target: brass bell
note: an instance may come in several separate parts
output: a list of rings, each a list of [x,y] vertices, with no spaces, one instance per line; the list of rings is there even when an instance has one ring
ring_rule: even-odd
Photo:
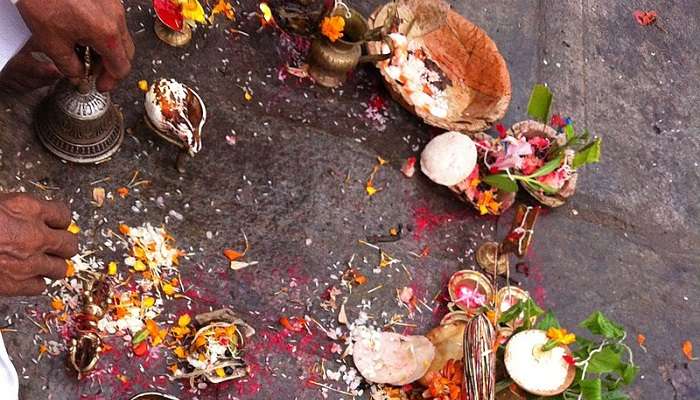
[[[65,79],[58,82],[51,93],[40,104],[35,114],[33,128],[43,145],[53,154],[64,160],[77,163],[98,163],[108,158],[117,151],[124,137],[124,125],[122,113],[112,104],[109,93],[101,93],[96,90],[94,77],[87,77],[76,87],[69,81]]]

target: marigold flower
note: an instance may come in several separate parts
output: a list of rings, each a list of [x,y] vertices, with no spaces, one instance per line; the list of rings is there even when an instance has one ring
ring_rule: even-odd
[[[129,189],[126,187],[121,187],[116,190],[116,191],[118,195],[122,198],[126,198],[129,193]]]
[[[547,331],[547,337],[551,339],[559,344],[564,345],[568,345],[573,343],[576,341],[576,337],[574,333],[569,333],[566,329],[560,328],[550,327]]]
[[[182,16],[186,21],[189,25],[196,25],[196,23],[206,23],[204,10],[198,0],[180,0]]]
[[[235,18],[235,13],[233,8],[230,3],[225,0],[219,0],[212,10],[211,17],[213,17],[218,14],[224,14],[227,19],[232,20]]]
[[[178,326],[183,327],[183,328],[190,324],[191,320],[191,318],[189,314],[182,314],[178,319]]]
[[[67,231],[73,234],[77,234],[80,232],[80,228],[75,222],[71,222],[67,229]]]
[[[108,272],[107,270],[108,275],[113,276],[115,276],[117,273],[117,263],[114,261],[112,261],[108,263]]]
[[[169,283],[166,283],[162,285],[162,289],[164,293],[168,296],[172,296],[176,291],[175,287]]]
[[[345,25],[345,19],[341,16],[332,16],[330,17],[325,17],[321,24],[321,33],[325,36],[332,42],[334,42],[342,37],[343,37],[343,32]]]
[[[148,92],[149,88],[148,82],[145,80],[142,80],[138,81],[138,88],[144,92]]]
[[[494,194],[495,190],[493,189],[486,191],[482,192],[477,195],[477,205],[479,209],[481,216],[489,213],[494,214],[499,214],[501,206],[501,202],[496,201]]]
[[[66,260],[66,277],[73,277],[75,274],[75,268],[74,263],[70,260]]]
[[[65,305],[61,299],[57,297],[54,297],[51,302],[51,306],[53,310],[59,311],[63,311],[65,309]]]

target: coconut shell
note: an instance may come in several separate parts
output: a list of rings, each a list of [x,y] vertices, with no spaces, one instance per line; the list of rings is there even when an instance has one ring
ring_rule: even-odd
[[[457,322],[439,326],[431,330],[426,336],[435,347],[435,357],[426,372],[419,381],[422,385],[427,386],[426,376],[433,371],[440,371],[447,363],[451,359],[458,360],[462,360],[464,355],[463,344],[463,338],[466,325],[466,321],[462,322]]]
[[[443,0],[404,0],[396,3],[399,17],[398,32],[407,35],[410,41],[420,46],[428,59],[435,63],[442,73],[446,85],[444,89],[448,102],[448,115],[444,118],[436,117],[426,110],[416,107],[399,83],[389,77],[383,68],[379,68],[387,87],[393,98],[409,111],[420,117],[428,124],[448,130],[457,130],[467,132],[478,132],[487,128],[504,116],[511,100],[511,84],[506,62],[493,41],[483,30],[454,11]],[[370,29],[383,26],[394,3],[389,3],[377,9],[369,18]],[[382,54],[382,42],[368,42],[367,47],[369,54]]]
[[[450,186],[450,190],[457,195],[458,198],[466,203],[472,205],[477,212],[479,209],[477,202],[469,198],[467,190],[469,186],[469,177],[456,185]],[[508,192],[497,189],[494,195],[495,199],[501,203],[501,208],[498,216],[507,210],[515,203],[516,193]],[[470,135],[475,142],[484,141],[493,141],[494,139],[486,133],[481,132],[477,132]],[[480,166],[481,154],[477,155],[477,168]],[[477,148],[477,154],[479,151],[478,146]]]
[[[547,138],[560,145],[566,144],[566,136],[558,133],[554,128],[543,123],[531,120],[526,120],[515,124],[511,128],[511,133],[514,137],[519,138],[524,137],[529,138],[538,136]],[[578,173],[574,170],[571,177],[556,194],[549,195],[540,190],[535,190],[527,185],[521,184],[523,188],[542,204],[549,207],[558,207],[564,204],[568,198],[574,195],[578,177]],[[570,163],[574,155],[573,151],[565,151],[565,159]]]

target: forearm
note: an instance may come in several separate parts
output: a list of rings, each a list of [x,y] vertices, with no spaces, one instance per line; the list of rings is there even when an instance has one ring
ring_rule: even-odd
[[[9,60],[17,54],[30,38],[31,34],[19,13],[15,5],[18,0],[0,0],[0,72]]]

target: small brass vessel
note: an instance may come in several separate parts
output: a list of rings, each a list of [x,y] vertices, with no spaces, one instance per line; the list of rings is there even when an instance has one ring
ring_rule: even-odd
[[[509,260],[508,255],[501,250],[499,243],[495,242],[486,242],[477,249],[476,258],[477,263],[489,274],[494,274],[494,272],[499,275],[505,274],[509,269]]]
[[[41,102],[35,114],[33,128],[43,145],[52,153],[62,159],[76,163],[96,163],[106,160],[116,152],[123,141],[124,133],[124,124],[122,115],[112,102],[109,93],[101,93],[96,90],[94,77],[87,77],[77,87],[65,79],[58,82],[49,96]]]
[[[495,295],[493,287],[488,277],[481,273],[473,270],[462,270],[454,273],[451,277],[448,283],[448,291],[450,298],[454,305],[465,312],[470,317],[476,315],[483,305],[472,304],[474,305],[465,304],[460,297],[460,288],[464,286],[468,287],[470,291],[477,292],[484,297],[484,304],[489,304]]]
[[[175,47],[183,47],[189,44],[192,39],[192,30],[188,24],[184,24],[182,30],[179,31],[172,29],[162,22],[157,16],[154,23],[154,30],[156,35],[160,40],[169,45]]]
[[[348,73],[361,63],[372,63],[388,59],[392,54],[362,55],[362,44],[370,40],[381,40],[382,36],[381,29],[370,31],[367,21],[358,11],[347,7],[339,7],[331,12],[330,16],[341,16],[346,20],[342,38],[332,41],[325,36],[313,38],[308,58],[309,74],[319,84],[326,87],[338,87],[346,81]]]

